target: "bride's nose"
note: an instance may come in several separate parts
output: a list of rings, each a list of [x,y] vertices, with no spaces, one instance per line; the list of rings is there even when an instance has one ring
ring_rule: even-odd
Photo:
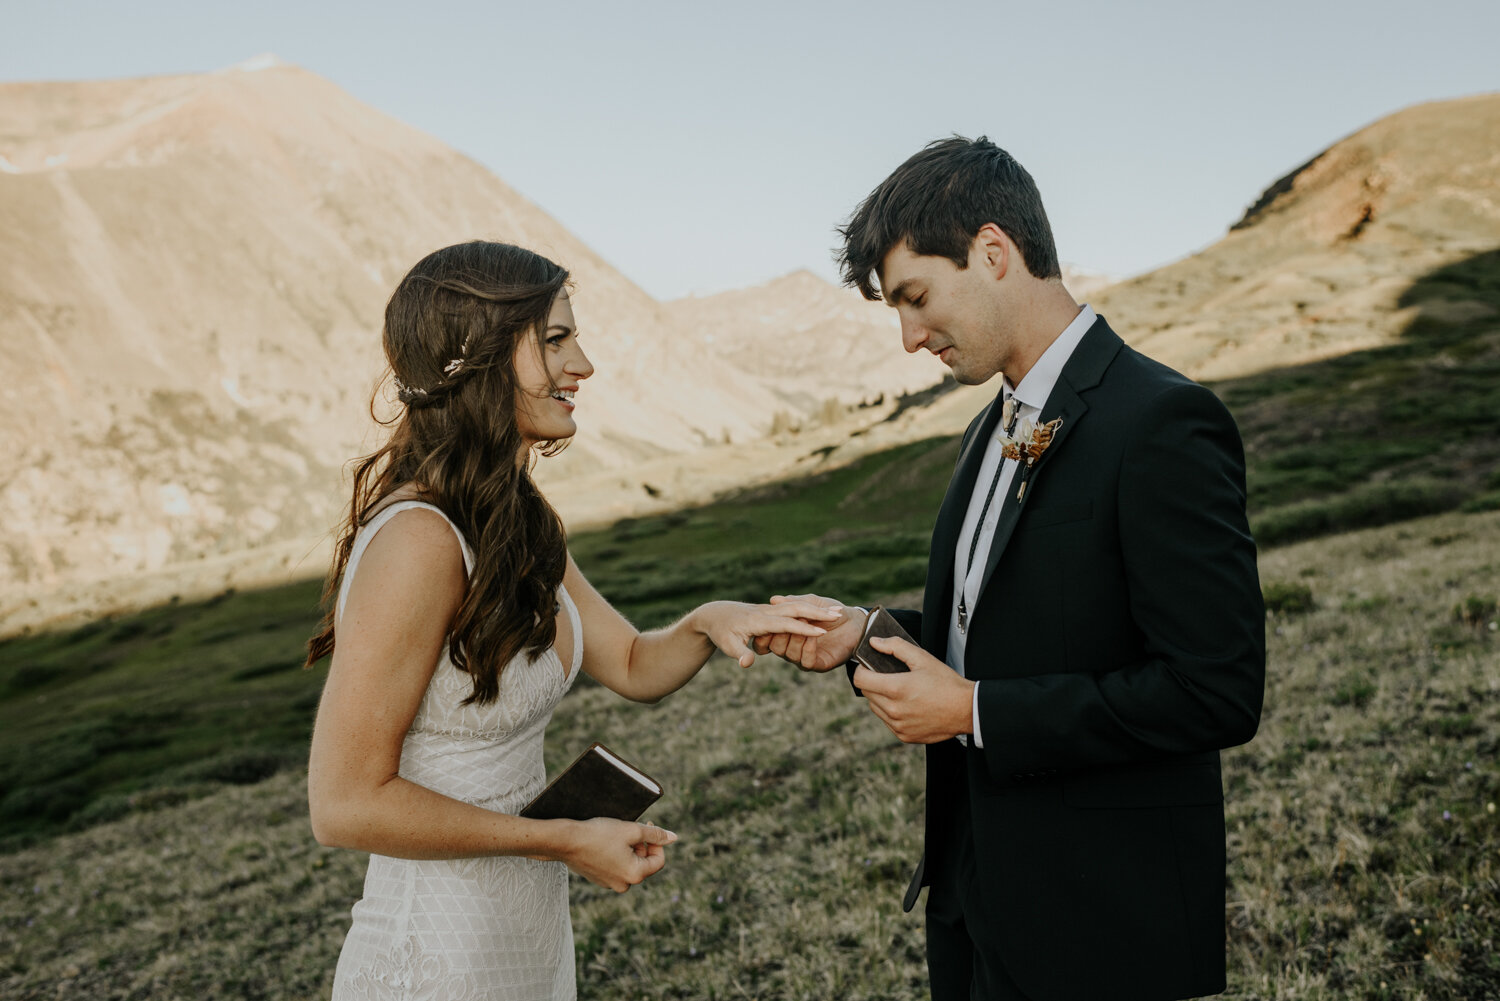
[[[575,355],[569,359],[563,368],[567,373],[579,379],[589,378],[594,373],[594,367],[581,347],[575,345]]]

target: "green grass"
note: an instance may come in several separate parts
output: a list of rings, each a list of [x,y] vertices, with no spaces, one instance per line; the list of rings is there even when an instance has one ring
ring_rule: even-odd
[[[1214,387],[1235,415],[1246,443],[1250,507],[1257,538],[1265,546],[1464,507],[1477,510],[1499,505],[1500,483],[1500,251],[1491,251],[1447,267],[1417,282],[1399,301],[1404,308],[1442,300],[1476,301],[1493,309],[1491,316],[1451,323],[1419,315],[1395,345],[1221,383]]]
[[[1305,586],[1312,603],[1270,617],[1266,713],[1254,742],[1224,753],[1230,862],[1227,924],[1231,998],[1291,1001],[1376,998],[1466,1001],[1500,996],[1500,815],[1500,635],[1483,619],[1468,623],[1454,610],[1485,609],[1500,567],[1500,512],[1441,516],[1283,547],[1263,555],[1263,578]],[[657,706],[630,705],[597,686],[582,686],[563,700],[548,733],[548,761],[555,770],[592,739],[606,741],[663,779],[667,792],[652,817],[683,835],[663,873],[621,897],[574,879],[572,896],[581,996],[592,998],[925,998],[920,917],[900,913],[899,900],[921,836],[922,752],[897,744],[836,675],[810,676],[768,658],[746,671],[716,659],[694,683]],[[203,798],[146,809],[0,857],[0,995],[9,998],[302,998],[324,996],[363,874],[364,856],[316,846],[307,827],[304,770],[293,768],[252,786],[220,786]]]
[[[128,617],[97,622],[70,633],[20,636],[0,644],[0,845],[15,847],[51,834],[198,796],[224,783],[252,783],[302,761],[324,670],[302,671],[300,649],[316,616],[317,584],[305,583],[259,592],[224,595],[207,603],[171,605]]]
[[[201,794],[220,781],[252,781],[298,760],[322,676],[297,670],[301,643],[313,627],[316,584],[231,596],[208,608],[168,607],[61,635],[22,636],[0,646],[0,849],[57,832]],[[1500,486],[1500,326],[1488,319],[1452,324],[1420,319],[1399,345],[1218,385],[1245,434],[1253,532],[1263,547],[1451,510],[1492,511]],[[775,592],[816,591],[863,604],[923,586],[931,525],[956,458],[956,437],[908,444],[812,477],[758,488],[704,507],[618,523],[570,540],[576,559],[604,595],[643,629],[665,624],[702,601],[718,598],[761,600]],[[1407,304],[1459,294],[1500,306],[1499,251],[1449,268],[1412,289]]]
[[[225,595],[201,605],[173,605],[64,633],[20,636],[0,644],[0,848],[19,848],[58,833],[199,797],[225,782],[250,783],[302,762],[324,670],[301,671],[302,645],[315,627],[318,584],[309,582],[267,590]],[[571,540],[574,554],[595,585],[643,628],[667,623],[698,603],[716,598],[763,600],[775,591],[816,590],[866,602],[923,585],[930,524],[957,453],[955,441],[906,445],[816,477],[756,490],[707,508],[621,523]]]
[[[722,598],[763,601],[771,594],[813,591],[860,603],[923,586],[931,527],[957,456],[956,438],[914,443],[863,458],[846,467],[801,480],[755,489],[705,507],[646,518],[624,520],[604,531],[581,534],[570,540],[571,550],[593,584],[639,626],[652,627],[669,622],[701,602]]]
[[[1500,998],[1496,873],[1500,679],[1493,614],[1500,556],[1500,330],[1493,321],[1418,321],[1400,345],[1215,386],[1244,430],[1254,524],[1273,630],[1267,712],[1260,737],[1226,757],[1231,837],[1232,996],[1248,998]],[[301,769],[323,672],[300,670],[302,644],[315,626],[317,583],[303,583],[0,641],[0,853],[0,997],[304,997],[325,989],[363,863],[356,855],[318,849],[307,833]],[[594,738],[614,743],[669,782],[659,819],[686,835],[667,874],[622,898],[574,886],[583,995],[598,997],[921,997],[921,924],[896,908],[916,839],[921,757],[894,744],[838,681],[764,664],[746,673],[722,665],[658,708],[631,707],[586,682],[561,707],[548,738],[554,765]],[[922,586],[931,524],[956,456],[956,438],[911,444],[805,480],[768,486],[697,509],[623,522],[570,540],[588,577],[638,625],[658,625],[705,599],[812,590],[866,603]],[[1448,296],[1500,305],[1500,251],[1442,271],[1415,287],[1406,305]]]

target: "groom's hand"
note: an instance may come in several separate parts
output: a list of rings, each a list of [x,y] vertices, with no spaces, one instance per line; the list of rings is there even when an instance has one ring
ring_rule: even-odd
[[[769,601],[774,604],[797,602],[810,604],[839,612],[839,618],[829,621],[819,620],[817,624],[827,630],[822,636],[808,637],[786,633],[757,636],[754,645],[758,654],[772,653],[808,671],[825,672],[842,665],[850,659],[862,636],[867,615],[861,609],[847,606],[835,600],[816,595],[807,594],[794,596],[774,595]]]
[[[909,673],[883,674],[861,666],[853,674],[852,683],[862,691],[871,709],[900,740],[907,743],[931,744],[973,732],[972,704],[974,683],[962,677],[947,665],[912,643],[896,637],[873,637],[870,646],[898,658],[910,668]]]

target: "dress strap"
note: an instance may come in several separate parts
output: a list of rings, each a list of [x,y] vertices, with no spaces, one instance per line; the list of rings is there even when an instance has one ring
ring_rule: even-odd
[[[475,557],[467,541],[460,530],[440,508],[427,502],[412,500],[403,500],[385,506],[368,522],[358,529],[352,550],[344,571],[338,596],[335,622],[341,619],[350,585],[353,579],[360,559],[375,535],[398,514],[408,509],[425,509],[437,513],[453,530],[459,541],[467,575],[471,574]]]
[[[578,608],[564,585],[559,584],[558,591],[559,600],[566,608],[572,624],[573,641],[573,663],[565,670],[570,683],[576,675],[581,665],[583,650],[583,637],[581,619]]]

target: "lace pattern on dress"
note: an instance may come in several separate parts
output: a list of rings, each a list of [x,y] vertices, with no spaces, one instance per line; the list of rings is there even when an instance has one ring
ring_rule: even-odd
[[[511,857],[418,861],[371,855],[363,897],[353,908],[354,921],[340,956],[333,994],[334,1001],[424,1001],[431,999],[511,1001],[567,1001],[577,996],[566,869],[562,863]],[[400,773],[404,778],[456,799],[499,812],[515,813],[544,786],[543,733],[557,702],[574,683],[582,660],[582,632],[577,609],[565,589],[559,588],[559,601],[571,621],[574,639],[572,664],[566,671],[554,649],[532,659],[521,653],[502,670],[498,698],[490,705],[462,705],[473,688],[470,677],[453,666],[445,646],[402,747]],[[443,513],[425,502],[395,503],[378,514],[356,537],[338,600],[339,615],[359,557],[377,531],[399,512],[417,506]],[[467,569],[474,556],[457,528]]]

